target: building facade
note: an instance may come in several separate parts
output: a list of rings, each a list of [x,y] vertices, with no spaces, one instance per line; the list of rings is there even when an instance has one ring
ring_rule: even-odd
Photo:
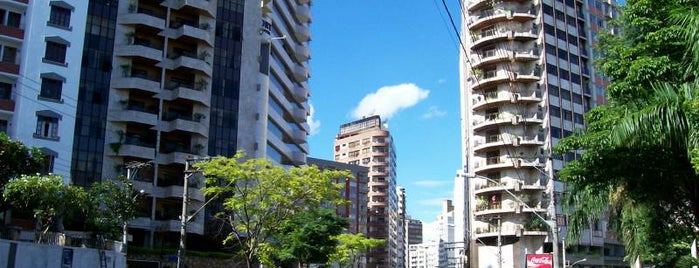
[[[404,240],[402,236],[403,232],[402,227],[398,230],[400,222],[398,192],[396,186],[396,154],[394,144],[390,133],[382,123],[379,116],[372,116],[341,125],[334,143],[334,161],[365,166],[369,168],[368,195],[367,211],[368,217],[368,237],[387,240],[385,246],[374,249],[368,255],[367,267],[398,267],[400,263],[404,263],[403,253],[399,251]]]
[[[459,215],[466,214],[467,219],[456,221],[469,232],[458,235],[468,236],[470,243],[470,260],[472,267],[502,266],[507,267],[524,267],[524,253],[558,252],[560,263],[563,248],[561,235],[565,233],[566,219],[557,201],[565,186],[552,179],[565,163],[579,156],[574,154],[559,156],[551,154],[551,149],[562,138],[585,126],[583,114],[593,107],[604,102],[604,80],[594,71],[592,62],[595,57],[593,49],[597,31],[606,25],[606,20],[616,15],[615,2],[598,0],[485,1],[481,0],[468,0],[462,2],[466,13],[462,25],[462,38],[465,47],[460,59],[461,79],[462,138],[464,171],[458,177],[468,181],[461,184],[456,195],[469,197],[456,206],[469,206],[457,209]],[[601,256],[590,260],[585,264],[602,265],[617,265],[618,258]],[[585,253],[617,247],[612,242],[585,246]],[[549,230],[563,230],[559,234]]]
[[[422,221],[408,217],[407,221],[406,230],[408,244],[418,244],[423,242],[423,238],[422,231],[423,225]]]
[[[307,157],[307,165],[312,166],[314,165],[323,170],[348,170],[355,178],[337,178],[336,183],[340,183],[344,185],[342,192],[342,197],[348,202],[347,206],[337,207],[337,215],[346,218],[349,224],[347,228],[348,232],[356,234],[359,233],[367,234],[367,201],[368,185],[367,185],[369,169],[367,167],[314,158]]]
[[[423,243],[417,244],[413,244],[408,246],[409,250],[409,262],[407,267],[412,268],[425,268],[448,267],[444,265],[447,260],[446,252],[443,245],[440,241],[428,241]]]
[[[232,156],[241,149],[250,157],[266,157],[278,164],[288,166],[305,165],[307,153],[309,78],[310,0],[247,1],[243,0],[105,0],[97,1],[9,0],[0,3],[0,130],[28,145],[41,148],[50,160],[49,171],[62,175],[66,183],[87,186],[94,182],[126,175],[129,162],[150,163],[148,167],[131,170],[135,188],[146,191],[138,217],[129,223],[132,245],[169,247],[178,245],[186,162],[191,159],[209,156]],[[195,176],[189,180],[189,211],[194,212],[204,204],[205,199],[200,189],[204,182]],[[194,244],[203,236],[205,218],[212,215],[204,210],[188,223],[189,241]]]

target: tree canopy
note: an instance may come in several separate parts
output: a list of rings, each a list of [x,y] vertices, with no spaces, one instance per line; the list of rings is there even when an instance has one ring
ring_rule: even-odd
[[[339,243],[334,252],[330,256],[329,262],[336,262],[342,267],[358,267],[361,257],[370,250],[378,247],[384,245],[386,241],[382,239],[367,238],[362,233],[352,234],[345,233],[337,235],[336,239]]]
[[[285,221],[274,236],[276,247],[280,248],[276,252],[277,258],[284,262],[298,262],[300,266],[312,264],[324,264],[329,261],[329,256],[333,253],[338,243],[335,237],[344,231],[348,223],[346,219],[335,215],[335,211],[325,208],[321,208],[295,214],[292,218]]]
[[[9,180],[24,175],[40,173],[43,169],[44,164],[43,155],[38,148],[26,146],[22,142],[10,139],[4,132],[0,132],[0,189],[2,189]],[[0,201],[0,210],[4,210],[7,209],[6,203]]]
[[[608,105],[598,106],[585,115],[588,128],[573,136],[563,139],[555,149],[557,153],[582,150],[582,156],[566,165],[559,173],[559,177],[566,182],[569,191],[566,202],[570,208],[569,239],[574,239],[586,228],[603,216],[609,216],[609,225],[626,247],[627,261],[632,262],[639,258],[644,262],[659,267],[674,267],[682,254],[688,253],[690,243],[699,225],[699,178],[697,174],[697,130],[699,101],[696,75],[699,53],[693,51],[696,43],[696,15],[694,11],[699,5],[697,0],[640,0],[627,2],[614,26],[620,29],[620,35],[601,34],[597,49],[602,55],[597,64],[602,73],[612,80],[607,88]]]
[[[344,203],[340,190],[343,186],[334,182],[339,178],[351,178],[352,174],[346,171],[322,170],[315,166],[286,168],[274,164],[266,159],[244,159],[244,155],[240,153],[231,158],[220,157],[194,165],[201,168],[208,184],[203,190],[208,198],[221,198],[221,206],[215,218],[222,221],[229,229],[222,243],[236,245],[243,249],[248,268],[255,262],[269,260],[265,255],[273,236],[298,213],[308,212],[324,206],[332,206]]]

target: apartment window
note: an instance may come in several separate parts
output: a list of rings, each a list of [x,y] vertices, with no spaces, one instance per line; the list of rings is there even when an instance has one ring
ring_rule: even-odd
[[[574,119],[576,124],[584,124],[584,117],[583,115],[578,113],[574,113]]]
[[[560,113],[561,115],[560,109],[559,107],[552,105],[549,106],[550,115],[553,116],[561,118],[560,117]]]
[[[0,120],[0,132],[5,133],[7,133],[8,123],[8,121],[4,120]]]
[[[20,25],[22,16],[20,13],[16,13],[11,11],[0,9],[0,24],[15,28],[20,28]]]
[[[17,53],[17,48],[12,47],[8,46],[2,46],[2,62],[10,63],[15,65]]]
[[[0,82],[0,99],[5,100],[11,100],[12,90],[12,84],[11,84]]]
[[[62,27],[60,28],[65,28],[70,29],[70,23],[72,8],[68,5],[64,3],[60,3],[63,1],[51,1],[51,7],[48,25]]]
[[[36,131],[34,134],[34,138],[39,138],[57,140],[59,139],[58,132],[58,126],[61,116],[54,112],[46,110],[37,112],[37,118]]]
[[[560,128],[556,127],[551,127],[551,136],[554,138],[561,138],[562,135],[561,130]]]
[[[57,63],[62,65],[66,64],[65,60],[66,60],[67,47],[69,46],[69,42],[66,41],[59,37],[48,37],[46,40],[46,48],[44,58],[44,62]]]
[[[56,100],[60,100],[61,98],[63,81],[58,80],[49,78],[42,78],[40,97],[45,99]]]
[[[573,120],[572,115],[572,111],[571,111],[564,109],[563,110],[563,116],[564,120],[571,121]]]

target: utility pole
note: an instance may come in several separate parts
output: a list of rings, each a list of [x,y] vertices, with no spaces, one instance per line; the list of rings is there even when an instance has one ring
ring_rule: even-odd
[[[503,261],[502,254],[502,238],[501,231],[502,225],[501,218],[499,217],[497,218],[498,228],[497,242],[498,252],[498,268],[502,268],[502,259]]]
[[[139,168],[146,167],[150,166],[150,162],[145,163],[133,161],[125,164],[125,168],[127,169],[127,176],[126,174],[127,179],[132,186],[130,189],[125,189],[126,195],[126,200],[130,200],[132,204],[139,195],[144,193],[143,189],[139,191],[139,194],[132,197],[131,194],[132,194],[134,177],[137,173]],[[126,254],[127,252],[128,228],[128,224],[127,220],[122,218],[122,253]]]
[[[186,159],[185,164],[184,176],[183,189],[183,196],[181,217],[180,240],[179,247],[177,253],[177,268],[184,268],[184,263],[183,259],[186,246],[186,233],[187,223],[202,209],[209,203],[208,201],[197,210],[191,215],[187,215],[188,203],[189,199],[188,186],[190,177],[191,177],[200,172],[198,169],[190,169],[190,161],[205,161],[211,159],[208,157],[202,157],[198,158],[190,158]],[[209,201],[214,199],[212,197]]]

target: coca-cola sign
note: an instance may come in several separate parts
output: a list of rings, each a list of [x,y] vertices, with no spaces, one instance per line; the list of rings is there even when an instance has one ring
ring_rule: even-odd
[[[526,267],[529,268],[552,268],[553,264],[553,258],[552,254],[526,254]]]

